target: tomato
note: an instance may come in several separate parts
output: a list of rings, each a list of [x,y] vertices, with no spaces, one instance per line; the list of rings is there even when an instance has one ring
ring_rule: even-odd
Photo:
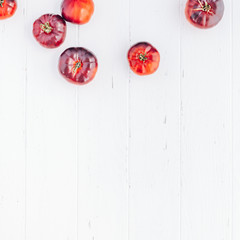
[[[128,59],[131,70],[135,73],[139,75],[148,75],[153,73],[158,69],[160,61],[160,55],[156,48],[154,47],[150,44],[146,42],[140,42],[131,47],[128,53]]]
[[[69,48],[62,53],[59,60],[59,70],[63,77],[67,80],[71,82],[79,85],[83,85],[88,83],[93,80],[95,76],[97,71],[98,65],[97,59],[93,53],[86,49],[79,47],[77,48]]]
[[[188,0],[186,4],[185,13],[186,17],[190,23],[196,27],[200,28],[205,29],[213,27],[219,23],[223,16],[224,12],[224,5],[223,0]]]
[[[93,14],[94,10],[94,2],[91,0],[63,0],[62,5],[62,15],[65,20],[72,23],[79,24],[84,24],[88,22]]]
[[[59,15],[47,14],[45,14],[35,21],[33,25],[33,34],[37,41],[43,46],[47,48],[54,48],[58,47],[64,42],[66,35],[66,23],[64,19]]]
[[[6,19],[14,15],[15,12],[17,8],[17,4],[15,0],[0,0],[0,20]]]

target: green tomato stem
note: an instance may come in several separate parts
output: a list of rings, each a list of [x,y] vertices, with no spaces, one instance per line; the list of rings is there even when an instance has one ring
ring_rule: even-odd
[[[211,7],[206,1],[205,4],[203,7],[203,11],[209,12],[211,9]]]
[[[0,0],[0,7],[3,7],[4,0]]]
[[[73,69],[74,74],[76,74],[77,70],[82,67],[82,64],[79,60],[75,65]]]
[[[140,61],[141,61],[145,62],[148,58],[147,59],[146,54],[142,54],[142,52],[139,56]]]
[[[40,26],[43,31],[49,34],[50,33],[52,32],[53,28],[51,27],[49,22],[44,23],[46,24],[41,24]]]

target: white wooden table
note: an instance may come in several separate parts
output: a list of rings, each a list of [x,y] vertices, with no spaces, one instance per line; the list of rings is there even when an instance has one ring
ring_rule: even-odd
[[[185,0],[95,0],[96,11],[90,23],[79,27],[68,23],[67,39],[59,49],[48,50],[41,47],[32,36],[32,22],[45,13],[60,13],[61,0],[18,0],[18,10],[13,18],[0,22],[0,240],[240,240],[240,44],[240,0],[225,0],[225,16],[217,27],[206,31],[195,28],[186,21],[184,14]],[[79,87],[69,84],[58,74],[57,65],[59,56],[67,47],[80,46],[90,49],[98,56],[99,70],[94,81],[87,86]],[[139,77],[130,72],[126,56],[129,46],[140,41],[150,41],[161,52],[161,65],[157,73],[148,77]]]

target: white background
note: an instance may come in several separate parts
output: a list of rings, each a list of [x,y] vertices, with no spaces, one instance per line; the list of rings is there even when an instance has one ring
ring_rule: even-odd
[[[18,0],[18,9],[13,18],[0,22],[0,240],[197,240],[240,240],[240,56],[240,0],[225,0],[225,16],[218,26],[210,30],[202,30],[195,28],[186,21],[184,14],[185,0],[95,0],[95,12],[91,22],[83,26],[68,24],[67,40],[60,48],[53,50],[43,49],[32,36],[32,23],[44,13],[60,13],[61,0]],[[88,85],[79,87],[69,83],[60,76],[57,69],[59,56],[67,47],[80,46],[92,50],[98,58],[99,68],[96,79]],[[129,47],[139,41],[150,41],[161,53],[161,64],[157,73],[147,77],[140,77],[130,72],[126,56]]]

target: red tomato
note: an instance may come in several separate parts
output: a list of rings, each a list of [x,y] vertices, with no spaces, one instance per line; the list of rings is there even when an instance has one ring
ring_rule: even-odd
[[[1,20],[11,17],[15,12],[17,8],[17,4],[15,0],[0,0],[0,20]]]
[[[131,47],[128,53],[128,59],[131,70],[135,73],[139,75],[148,75],[153,73],[158,69],[160,61],[160,55],[156,48],[155,48],[150,44],[146,42],[141,42]]]
[[[88,22],[93,14],[94,10],[94,2],[91,0],[63,0],[62,5],[62,15],[65,20],[76,24],[84,24]]]
[[[59,46],[64,42],[66,35],[66,23],[63,18],[59,15],[45,14],[35,21],[33,25],[33,34],[37,41],[43,46],[47,48],[55,48]]]
[[[88,83],[93,80],[95,76],[97,71],[98,65],[97,59],[93,53],[86,49],[82,48],[69,48],[62,53],[59,60],[59,70],[63,77],[72,83],[78,84],[79,85],[83,85]]]
[[[224,13],[224,5],[223,0],[188,0],[186,4],[185,13],[186,17],[190,23],[196,27],[204,29],[210,28],[218,24],[222,18]]]

